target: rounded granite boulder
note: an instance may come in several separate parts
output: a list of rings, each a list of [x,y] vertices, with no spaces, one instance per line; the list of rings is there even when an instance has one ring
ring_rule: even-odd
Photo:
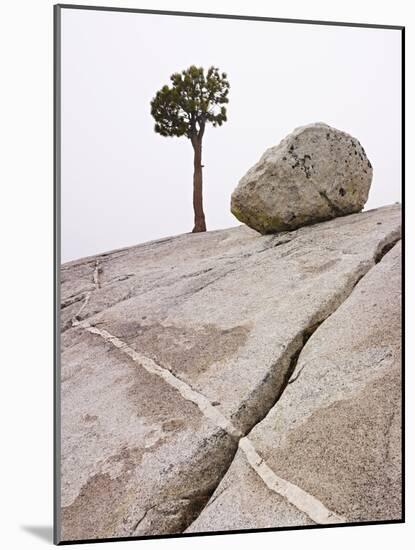
[[[372,178],[372,167],[363,148],[357,139],[346,133],[322,123],[314,123],[296,129],[277,145],[266,150],[260,159],[239,182],[231,197],[231,210],[237,219],[263,234],[295,229],[302,226],[361,211],[367,200]]]

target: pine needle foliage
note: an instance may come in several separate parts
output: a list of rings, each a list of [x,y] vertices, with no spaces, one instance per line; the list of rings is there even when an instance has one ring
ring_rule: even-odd
[[[222,72],[216,67],[212,66],[205,72],[203,68],[192,65],[188,69],[172,74],[170,78],[171,86],[165,85],[157,92],[151,103],[151,113],[156,123],[153,129],[162,136],[185,136],[191,139],[197,137],[202,138],[206,123],[211,123],[214,127],[222,125],[227,119],[226,106],[228,102],[229,84],[226,73]]]

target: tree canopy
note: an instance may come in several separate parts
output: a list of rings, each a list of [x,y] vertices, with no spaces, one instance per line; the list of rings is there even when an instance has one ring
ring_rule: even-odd
[[[155,131],[163,136],[185,136],[191,139],[196,137],[202,139],[205,128],[206,122],[210,122],[214,127],[222,125],[227,119],[225,106],[228,102],[229,83],[225,72],[220,73],[218,67],[210,66],[205,75],[204,68],[193,65],[186,70],[172,74],[170,78],[171,86],[166,85],[161,88],[151,102],[151,113],[156,122],[154,127]]]

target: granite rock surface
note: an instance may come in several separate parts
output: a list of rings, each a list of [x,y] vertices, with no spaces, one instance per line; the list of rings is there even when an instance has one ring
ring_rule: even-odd
[[[387,268],[397,249],[385,253],[400,240],[401,210],[394,205],[266,237],[245,226],[205,233],[181,235],[64,264],[61,270],[61,539],[67,540],[150,535],[216,529],[220,523],[213,500],[227,483],[230,487],[217,502],[224,504],[223,528],[294,525],[397,515],[399,470],[398,416],[391,416],[396,409],[398,366],[396,334],[388,331],[393,316],[396,326],[395,278]],[[357,477],[359,449],[353,451],[353,442],[361,446],[368,433],[374,453],[389,452],[384,471],[396,481],[382,481],[368,458],[362,466],[362,477]],[[275,485],[275,474],[289,483],[280,487],[281,494],[293,484],[295,501],[269,494],[269,487],[260,478],[261,466],[255,465],[262,453],[270,465],[264,476]],[[321,422],[337,437],[337,455],[332,443],[325,458],[317,454]],[[382,315],[386,323],[379,346],[369,321],[378,322]],[[319,502],[317,515],[310,514],[307,493]],[[238,505],[232,510],[225,496],[239,493]],[[260,502],[263,518],[252,517],[252,505]],[[358,321],[362,340],[357,340],[351,331]],[[382,504],[386,487],[394,487],[386,504]],[[319,333],[327,335],[324,341],[312,345]],[[379,288],[375,305],[370,287]],[[358,320],[362,302],[367,316]],[[298,499],[308,502],[304,512]],[[287,385],[300,370],[299,379]],[[294,456],[291,467],[287,452]]]
[[[320,523],[321,511],[318,506],[323,504],[327,515],[326,522],[337,523],[400,520],[401,514],[401,246],[399,242],[356,286],[351,294],[343,303],[313,334],[300,353],[296,367],[281,398],[265,417],[247,436],[263,463],[280,479],[302,489],[305,494],[299,496],[290,486],[286,495],[274,490],[260,470],[254,470],[242,439],[234,461],[204,510],[188,530],[193,532],[280,526],[305,525]]]

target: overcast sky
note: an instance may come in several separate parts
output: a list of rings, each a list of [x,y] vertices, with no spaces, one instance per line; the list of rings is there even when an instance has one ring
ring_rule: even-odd
[[[275,145],[297,126],[321,121],[352,134],[361,142],[374,168],[373,181],[366,209],[401,201],[401,60],[399,31],[268,22],[263,22],[62,9],[62,262],[162,237],[191,231],[193,224],[192,193],[193,151],[188,138],[164,138],[153,131],[154,121],[150,114],[150,101],[160,87],[169,83],[169,75],[193,64],[205,67],[214,65],[227,72],[230,85],[228,120],[221,128],[207,127],[203,143],[204,204],[208,230],[240,225],[229,210],[230,195],[240,179],[268,147]]]

